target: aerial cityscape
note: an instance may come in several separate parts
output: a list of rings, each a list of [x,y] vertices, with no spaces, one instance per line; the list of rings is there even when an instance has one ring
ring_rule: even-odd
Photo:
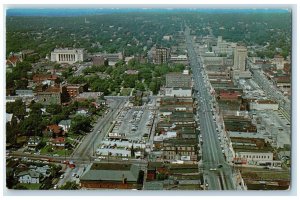
[[[5,136],[6,154],[6,188],[13,190],[180,190],[214,191],[229,190],[237,191],[260,190],[289,190],[291,185],[291,149],[292,133],[291,128],[292,30],[292,11],[288,9],[149,9],[136,8],[132,9],[65,9],[59,8],[37,9],[10,8],[6,10],[6,43],[5,47],[6,69],[6,132]]]

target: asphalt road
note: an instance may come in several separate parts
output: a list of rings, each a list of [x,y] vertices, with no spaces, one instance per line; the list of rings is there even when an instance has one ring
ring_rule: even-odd
[[[213,100],[209,90],[210,90],[208,82],[205,84],[205,73],[202,64],[201,60],[198,60],[197,55],[194,49],[193,42],[189,34],[189,28],[187,28],[185,33],[186,37],[189,59],[193,74],[194,83],[194,87],[197,92],[196,97],[198,101],[198,114],[200,121],[201,129],[201,133],[203,137],[202,156],[203,159],[200,168],[200,170],[204,172],[204,180],[209,186],[205,189],[214,190],[234,190],[235,186],[233,182],[233,177],[232,170],[231,166],[227,163],[222,152],[218,138],[218,134],[216,130],[216,125],[213,119],[213,114],[211,104]],[[202,71],[204,75],[204,79],[202,75]]]
[[[105,136],[111,124],[111,123],[116,117],[126,102],[124,98],[112,97],[110,98],[112,102],[110,105],[109,111],[105,117],[101,118],[99,118],[97,122],[94,126],[94,130],[92,132],[85,136],[80,145],[75,150],[72,155],[70,159],[83,160],[90,160],[93,155],[96,148],[101,142]]]
[[[290,121],[291,111],[291,104],[290,100],[286,97],[271,83],[269,81],[262,73],[263,72],[259,69],[252,69],[253,76],[255,80],[258,84],[270,98],[278,102],[280,106],[280,110],[282,110],[284,116]]]

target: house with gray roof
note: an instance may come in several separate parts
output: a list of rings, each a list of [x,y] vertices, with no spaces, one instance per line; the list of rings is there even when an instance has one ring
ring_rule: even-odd
[[[17,174],[19,184],[20,183],[29,183],[33,184],[35,183],[39,183],[41,174],[32,169],[29,170],[20,172],[21,173]]]
[[[69,119],[67,120],[61,120],[58,124],[58,126],[62,127],[62,129],[66,132],[68,132],[69,128],[70,130],[71,124],[71,120]]]

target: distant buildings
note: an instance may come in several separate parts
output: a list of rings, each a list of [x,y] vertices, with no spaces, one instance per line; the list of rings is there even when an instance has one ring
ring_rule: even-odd
[[[217,45],[216,46],[212,46],[212,50],[215,54],[220,55],[222,54],[227,55],[232,55],[233,53],[234,48],[235,44],[235,43],[230,42],[226,42],[226,41],[222,39],[222,36],[219,36],[217,41]]]
[[[279,55],[275,55],[273,61],[273,62],[276,66],[277,70],[283,70],[284,66],[284,58],[283,57]]]
[[[85,59],[85,50],[81,48],[79,49],[60,48],[55,48],[53,52],[51,52],[51,60],[52,62],[65,63],[72,64],[76,62],[83,62]]]
[[[100,55],[92,57],[92,61],[93,65],[99,66],[108,65],[108,62],[107,57],[106,59],[103,55]]]
[[[124,59],[123,53],[121,52],[118,53],[98,53],[94,55],[93,60],[93,64],[95,60],[95,62],[99,62],[99,64],[102,64],[102,62],[107,62],[108,60],[108,65],[110,66],[114,66],[117,62]]]

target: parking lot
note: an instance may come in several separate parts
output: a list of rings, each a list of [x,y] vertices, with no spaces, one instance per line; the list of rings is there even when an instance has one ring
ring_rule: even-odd
[[[107,156],[107,155],[123,157],[131,157],[131,148],[133,147],[137,153],[141,149],[145,149],[148,141],[148,136],[152,133],[150,133],[155,113],[145,107],[140,107],[129,107],[125,108],[120,112],[118,116],[114,122],[110,131],[103,141],[97,148],[96,153],[97,156]]]

